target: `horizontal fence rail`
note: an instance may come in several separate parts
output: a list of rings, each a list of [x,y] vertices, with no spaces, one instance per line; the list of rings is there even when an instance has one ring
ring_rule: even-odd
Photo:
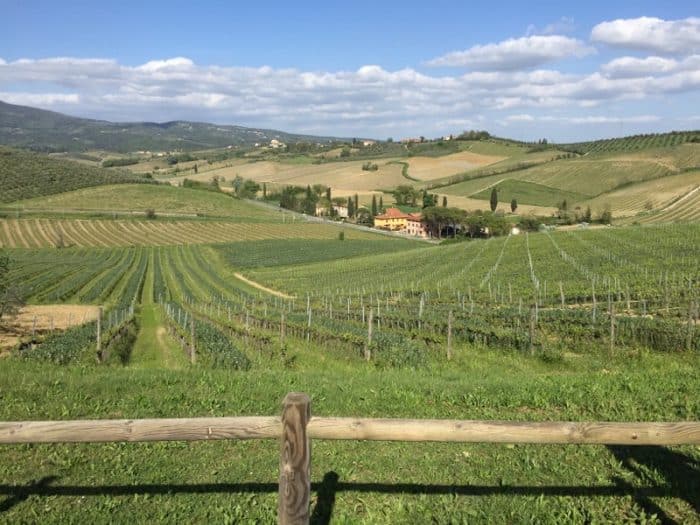
[[[311,439],[348,440],[554,444],[645,445],[700,445],[700,422],[540,422],[362,418],[336,417],[312,417],[308,395],[290,392],[284,399],[282,417],[268,416],[99,420],[0,422],[0,444],[43,443],[75,443],[234,440],[255,439],[278,439],[280,443],[280,464],[278,521],[282,524],[303,524],[309,522]]]
[[[700,422],[536,422],[457,420],[346,418],[340,417],[311,417],[305,430],[311,439],[350,440],[501,443],[639,445],[661,445],[700,444]],[[164,419],[44,421],[0,422],[0,444],[177,441],[198,441],[236,439],[279,439],[282,434],[282,421],[280,417],[252,416],[244,417],[180,418]]]

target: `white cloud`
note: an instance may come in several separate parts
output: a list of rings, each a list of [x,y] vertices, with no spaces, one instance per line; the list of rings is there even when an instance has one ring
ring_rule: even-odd
[[[633,19],[619,19],[598,24],[591,30],[591,40],[614,46],[631,49],[651,51],[662,54],[692,54],[700,51],[700,18],[692,17],[679,20],[667,20],[651,17],[642,17]]]
[[[40,107],[49,107],[59,105],[64,105],[68,104],[73,105],[80,103],[80,96],[76,94],[44,93],[8,92],[0,92],[0,100],[11,104],[35,106]]]
[[[463,127],[487,128],[495,122],[524,126],[543,122],[541,114],[621,105],[626,100],[641,100],[663,94],[668,101],[674,94],[700,91],[700,54],[679,60],[655,57],[643,59],[624,57],[609,62],[600,71],[589,74],[564,73],[554,70],[510,71],[479,71],[450,76],[433,76],[408,68],[390,72],[378,65],[366,65],[354,71],[304,71],[266,67],[239,67],[201,66],[186,58],[154,60],[138,66],[127,66],[108,59],[49,58],[36,60],[26,59],[0,64],[0,99],[13,103],[53,109],[79,115],[120,121],[185,119],[349,136],[391,135],[396,137],[413,134],[438,135],[461,131]]]
[[[567,34],[573,32],[575,28],[574,19],[570,17],[563,16],[558,20],[545,26],[544,28],[540,29],[531,23],[526,30],[526,36],[539,35],[548,35]]]
[[[605,73],[607,76],[620,78],[645,76],[650,75],[655,76],[661,74],[671,72],[678,68],[678,62],[673,59],[669,59],[656,56],[652,56],[641,59],[627,56],[615,59],[601,66],[601,71]]]
[[[428,61],[426,65],[433,66],[468,67],[477,70],[498,71],[510,71],[535,67],[548,62],[572,56],[577,57],[582,57],[595,52],[593,48],[587,46],[579,40],[559,35],[552,35],[546,36],[534,35],[515,39],[509,39],[496,44],[478,45],[463,51],[454,51]]]
[[[691,72],[700,70],[700,55],[691,55],[681,60],[652,56],[644,58],[639,58],[626,56],[615,59],[601,66],[601,71],[611,78],[629,78],[651,76],[658,77],[680,72]]]
[[[514,114],[512,115],[508,115],[504,120],[508,122],[533,122],[536,118],[529,114]]]

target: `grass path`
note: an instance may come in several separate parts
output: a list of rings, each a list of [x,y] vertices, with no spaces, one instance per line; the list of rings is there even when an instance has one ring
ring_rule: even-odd
[[[133,348],[130,362],[131,366],[139,368],[159,368],[178,369],[185,368],[187,364],[184,354],[175,341],[168,335],[163,319],[163,313],[159,306],[153,302],[154,273],[153,268],[154,259],[152,251],[149,256],[149,263],[141,299],[141,309],[139,315],[140,330]]]

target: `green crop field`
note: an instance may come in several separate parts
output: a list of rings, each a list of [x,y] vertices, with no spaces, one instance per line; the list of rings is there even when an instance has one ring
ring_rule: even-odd
[[[152,185],[146,186],[129,184],[125,185],[95,187],[44,197],[20,201],[12,204],[15,209],[58,211],[90,211],[107,213],[113,211],[133,212],[142,214],[147,210],[152,209],[158,214],[199,215],[203,216],[230,217],[258,220],[272,218],[278,220],[275,212],[234,198],[224,193],[183,188],[166,185]]]
[[[499,202],[510,203],[512,199],[516,199],[519,204],[527,204],[539,206],[557,207],[564,199],[571,203],[582,201],[583,195],[576,193],[564,191],[540,184],[524,181],[512,179],[506,179],[492,187],[497,188]],[[470,196],[475,199],[489,200],[491,192],[490,187]]]
[[[0,203],[8,203],[22,199],[26,199],[55,194],[80,188],[109,184],[143,182],[153,182],[140,176],[126,172],[112,171],[75,162],[50,158],[49,156],[17,150],[0,146],[0,199]]]
[[[286,392],[308,392],[314,415],[524,421],[700,421],[700,324],[700,232],[695,143],[635,153],[600,153],[559,159],[559,150],[526,153],[526,146],[475,142],[458,146],[465,151],[495,156],[512,147],[508,170],[529,157],[539,164],[459,182],[465,194],[488,199],[488,183],[498,183],[501,199],[553,205],[560,199],[594,203],[610,194],[621,207],[628,187],[631,210],[649,192],[655,192],[652,211],[628,219],[657,224],[567,229],[439,244],[375,234],[365,229],[319,222],[219,193],[156,185],[114,185],[83,189],[14,203],[0,220],[0,254],[9,256],[8,272],[0,276],[33,308],[101,307],[100,324],[85,314],[62,328],[2,317],[0,344],[0,421],[277,415]],[[311,523],[697,523],[699,447],[693,445],[651,447],[313,440]],[[111,522],[115,521],[271,523],[277,512],[279,444],[276,440],[214,441],[0,446],[0,521],[11,523]]]

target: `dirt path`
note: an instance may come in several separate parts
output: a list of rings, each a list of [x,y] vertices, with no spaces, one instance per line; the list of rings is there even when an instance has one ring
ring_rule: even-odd
[[[267,287],[261,284],[251,280],[245,277],[237,272],[233,274],[236,278],[253,287],[260,290],[275,296],[286,299],[294,299],[296,296],[291,296],[284,293]]]

